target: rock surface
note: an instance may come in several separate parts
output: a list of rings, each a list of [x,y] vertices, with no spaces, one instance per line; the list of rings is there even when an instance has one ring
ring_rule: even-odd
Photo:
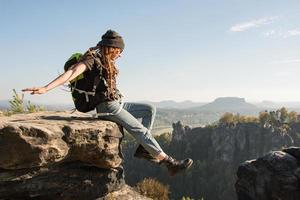
[[[264,156],[257,159],[244,162],[238,169],[237,175],[238,179],[235,185],[238,199],[241,200],[300,200],[300,147],[291,147],[280,151],[274,151]]]
[[[275,129],[271,127],[267,128],[262,127],[257,123],[239,123],[232,127],[221,126],[213,127],[205,127],[203,128],[199,127],[188,130],[181,131],[177,127],[177,135],[183,135],[182,142],[189,144],[193,150],[202,146],[205,147],[200,151],[206,151],[207,156],[202,159],[211,158],[209,159],[220,160],[230,163],[239,164],[244,161],[260,157],[272,150],[277,150],[284,146],[296,146],[300,143],[297,135],[300,130],[300,126],[296,126],[296,124],[291,125],[289,132],[284,132],[277,128]],[[195,155],[196,158],[199,155]],[[194,150],[191,154],[195,152]]]
[[[65,200],[72,199],[108,199],[117,195],[123,196],[122,199],[134,199],[135,191],[126,186],[124,178],[122,163],[122,156],[120,145],[123,135],[118,125],[112,122],[95,119],[89,115],[76,113],[71,114],[67,112],[41,112],[41,113],[13,115],[9,117],[0,116],[0,199],[61,199]],[[140,199],[148,199],[141,196]]]
[[[126,177],[126,181],[131,184],[135,184],[142,178],[139,173],[133,173],[138,170],[143,169],[145,176],[150,176],[154,174],[162,181],[170,185],[171,191],[170,198],[177,199],[188,193],[190,197],[203,197],[204,199],[221,200],[233,200],[237,199],[234,185],[236,181],[236,173],[240,164],[247,160],[255,159],[263,156],[272,151],[280,150],[284,147],[295,146],[300,146],[300,122],[288,124],[279,124],[268,126],[258,122],[246,122],[244,123],[237,123],[232,125],[214,124],[204,127],[197,127],[190,130],[184,129],[185,125],[175,126],[173,133],[178,135],[176,138],[182,138],[178,140],[173,137],[171,142],[165,143],[160,143],[163,149],[176,158],[182,159],[188,157],[192,158],[194,162],[193,166],[189,169],[187,176],[170,180],[165,174],[165,172],[155,171],[150,167],[147,168],[130,157],[134,148],[128,146],[128,150],[124,148],[125,157],[131,161],[125,163],[125,169],[131,169],[131,175]]]
[[[70,114],[66,112],[61,112],[57,113],[53,112],[42,113],[14,115],[10,117],[0,117],[0,168],[7,169],[19,169],[45,166],[53,163],[69,161],[80,161],[103,168],[114,168],[119,166],[122,161],[119,145],[122,135],[117,124],[107,121],[102,121],[94,119],[87,115],[81,114]]]
[[[173,130],[172,133],[172,140],[176,140],[180,141],[181,140],[185,137],[186,137],[187,132],[188,132],[192,129],[188,126],[183,125],[181,121],[179,121],[175,123],[172,123]]]

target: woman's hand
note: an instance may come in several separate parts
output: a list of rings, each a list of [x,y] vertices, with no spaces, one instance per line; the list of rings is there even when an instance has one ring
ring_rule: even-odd
[[[29,94],[33,94],[31,95],[36,94],[43,94],[47,92],[47,88],[45,87],[32,87],[34,88],[30,88],[22,89],[23,92],[32,92]]]
[[[83,63],[78,63],[65,72],[59,76],[57,78],[47,85],[43,87],[36,87],[28,88],[21,90],[24,92],[31,92],[32,96],[34,94],[43,94],[52,89],[56,87],[65,83],[66,82],[71,80],[75,78],[89,68]]]

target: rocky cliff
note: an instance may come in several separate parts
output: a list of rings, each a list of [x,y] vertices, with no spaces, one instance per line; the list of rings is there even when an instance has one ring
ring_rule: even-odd
[[[120,144],[123,136],[120,128],[116,123],[94,119],[87,115],[77,113],[73,114],[65,112],[42,112],[42,113],[14,115],[10,117],[0,117],[0,199],[109,199],[145,199],[125,184],[124,175],[122,164],[123,158],[120,147]]]
[[[158,140],[165,152],[177,158],[181,158],[191,157],[194,161],[193,166],[184,174],[171,179],[167,177],[165,171],[158,169],[154,166],[146,166],[137,160],[131,158],[132,153],[136,147],[124,146],[124,153],[126,160],[125,169],[136,169],[130,171],[130,176],[125,177],[128,183],[133,185],[138,181],[147,176],[157,177],[159,181],[166,185],[170,185],[170,199],[180,199],[184,196],[188,196],[195,199],[216,200],[233,200],[237,199],[236,191],[234,186],[236,181],[236,173],[240,164],[246,161],[262,157],[272,151],[280,151],[282,148],[292,146],[300,146],[300,122],[290,124],[280,123],[276,125],[265,126],[258,122],[250,122],[238,123],[231,125],[218,124],[204,127],[190,128],[179,122],[173,125],[173,132],[170,140],[160,136]],[[135,172],[143,169],[143,174]]]
[[[235,185],[237,194],[239,200],[300,200],[300,147],[291,147],[280,151],[275,151],[271,152],[264,156],[257,159],[244,162],[239,168],[237,173],[238,179]]]
[[[188,147],[188,148],[195,157],[199,157],[196,151],[191,151],[198,148],[203,148],[203,151],[207,154],[202,158],[206,159],[208,158],[212,160],[221,160],[228,163],[234,164],[238,164],[247,159],[253,159],[261,156],[272,150],[279,150],[281,147],[296,146],[300,145],[299,135],[300,129],[300,124],[298,123],[291,124],[289,128],[285,130],[280,127],[268,126],[270,127],[263,127],[258,123],[238,123],[233,126],[226,126],[220,125],[213,127],[202,127],[190,129],[179,122],[173,125],[173,137],[177,138],[181,138],[181,143]]]

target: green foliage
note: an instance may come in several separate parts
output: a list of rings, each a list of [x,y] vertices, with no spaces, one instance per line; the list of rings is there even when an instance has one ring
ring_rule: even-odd
[[[45,111],[45,108],[41,106],[39,106],[32,104],[29,100],[28,103],[26,107],[28,112],[31,113],[42,111]]]
[[[293,111],[292,110],[289,114],[288,112],[288,118],[291,123],[295,123],[298,122],[298,116],[297,112]]]
[[[164,185],[155,179],[151,178],[146,178],[141,181],[142,182],[137,183],[136,188],[141,194],[151,198],[155,200],[167,200],[170,198],[168,197],[169,191],[169,186]]]
[[[10,105],[10,109],[5,112],[4,111],[4,115],[9,116],[13,114],[21,113],[25,113],[27,112],[32,113],[42,111],[46,110],[45,109],[44,107],[32,104],[29,100],[26,106],[24,103],[24,94],[20,95],[17,93],[15,89],[13,89],[13,96],[12,100],[9,101]]]
[[[160,144],[169,145],[171,142],[172,138],[172,134],[170,132],[166,132],[166,133],[161,134],[155,137],[155,138],[159,143]]]
[[[270,117],[268,112],[266,111],[262,111],[264,112],[260,112],[259,115],[259,121],[261,125],[263,125],[269,122],[270,121]]]
[[[284,107],[283,107],[279,110],[280,114],[280,116],[279,116],[281,124],[282,123],[284,123],[289,121],[288,117],[289,115],[288,110]]]
[[[260,120],[256,117],[252,116],[242,116],[239,114],[233,115],[235,114],[231,113],[225,112],[227,113],[223,114],[219,120],[219,125],[223,126],[227,126],[230,127],[234,126],[238,123],[258,123],[259,121]]]
[[[266,127],[270,126],[277,127],[282,127],[284,126],[286,128],[288,124],[300,122],[299,121],[297,112],[293,111],[289,112],[285,107],[282,107],[282,108],[275,111],[271,111],[269,113],[267,110],[259,113],[259,121],[262,126]]]
[[[284,124],[287,124],[299,122],[298,116],[297,112],[291,111],[290,113],[285,107],[281,107],[283,108],[273,111],[268,112],[267,110],[265,111],[260,112],[258,118],[253,116],[242,116],[238,114],[235,115],[227,112],[220,117],[218,125],[224,126],[231,127],[235,126],[238,123],[258,123],[263,127],[268,127],[272,126],[276,127],[280,127]]]
[[[228,125],[233,125],[235,120],[234,117],[235,116],[231,113],[225,112],[227,113],[223,114],[219,120],[219,124],[221,125],[230,126]]]
[[[10,105],[10,111],[13,113],[24,113],[25,109],[24,108],[23,101],[24,95],[22,94],[21,98],[17,93],[15,89],[13,89],[13,99],[9,101]]]
[[[257,117],[253,116],[244,116],[236,115],[235,118],[235,123],[258,123],[259,121],[259,119]]]

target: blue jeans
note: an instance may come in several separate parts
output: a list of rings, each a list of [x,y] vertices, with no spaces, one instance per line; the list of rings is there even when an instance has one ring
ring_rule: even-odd
[[[125,128],[137,141],[140,144],[154,157],[155,157],[163,151],[160,146],[150,132],[152,128],[156,112],[155,107],[149,104],[137,103],[124,103],[122,107],[121,102],[117,101],[111,101],[107,102],[100,103],[96,108],[98,114],[99,112],[99,118],[102,119],[111,121],[115,122]],[[138,119],[142,119],[141,123]],[[102,116],[101,114],[108,114]]]

